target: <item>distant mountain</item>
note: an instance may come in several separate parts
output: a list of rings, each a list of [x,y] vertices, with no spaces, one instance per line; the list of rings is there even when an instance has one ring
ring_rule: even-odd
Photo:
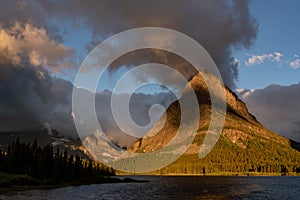
[[[44,129],[45,130],[23,131],[1,132],[0,135],[0,148],[5,151],[6,151],[8,145],[14,142],[15,142],[18,137],[21,142],[30,143],[32,144],[35,139],[40,147],[48,144],[52,144],[54,151],[56,152],[58,148],[61,153],[63,153],[66,149],[69,155],[73,154],[73,156],[78,155],[82,158],[92,159],[92,157],[82,144],[81,140],[78,138],[76,139],[64,136],[63,136],[55,130],[51,130],[51,134],[50,135],[48,130]]]
[[[204,73],[212,81],[219,81],[216,77],[206,72],[200,72],[189,82],[196,93],[199,104],[200,112],[200,119],[198,132],[192,144],[183,156],[174,163],[154,173],[169,174],[195,174],[212,173],[235,172],[263,172],[268,173],[295,172],[300,169],[300,153],[291,147],[289,140],[269,130],[259,123],[253,115],[249,113],[245,103],[240,100],[228,87],[226,90],[227,111],[225,123],[222,133],[217,143],[211,152],[205,158],[199,159],[198,153],[209,125],[211,113],[211,101],[207,86],[203,78]],[[180,121],[180,109],[179,102],[177,101],[170,105],[166,112],[167,118],[163,128],[153,137],[145,137],[136,142],[129,150],[141,153],[155,151],[168,144],[177,132]],[[161,118],[148,134],[153,136],[152,132],[155,132],[157,126],[161,126],[162,120]]]
[[[222,133],[217,143],[209,154],[204,158],[199,159],[198,154],[209,126],[211,118],[211,101],[209,92],[206,84],[202,76],[204,75],[209,78],[212,83],[221,81],[219,79],[207,72],[199,72],[189,83],[195,91],[199,105],[200,115],[199,128],[193,142],[184,155],[180,157],[177,161],[171,165],[152,173],[159,174],[207,174],[238,173],[254,173],[258,172],[263,173],[275,173],[300,172],[300,159],[299,144],[289,140],[269,130],[259,123],[253,115],[249,113],[245,103],[240,100],[229,88],[225,88],[227,107],[226,119]],[[165,115],[159,119],[151,130],[142,138],[135,142],[128,150],[139,153],[153,152],[167,145],[173,139],[177,132],[181,118],[180,106],[179,101],[176,101],[167,108]],[[97,160],[89,152],[82,143],[80,139],[73,139],[61,135],[52,129],[51,134],[46,130],[40,131],[10,132],[0,133],[0,147],[4,150],[7,148],[8,144],[14,142],[19,137],[21,142],[32,142],[36,139],[39,145],[52,144],[55,151],[58,147],[62,153],[66,148],[69,154],[77,154],[81,157]],[[115,160],[116,156],[112,150],[112,146],[107,143],[102,143],[93,136],[84,138],[83,143],[87,143],[96,149],[100,147],[105,157],[109,160]],[[157,133],[157,128],[162,126],[165,117],[166,121],[162,129]],[[122,164],[122,160],[118,160],[119,163]],[[187,91],[183,91],[184,96]]]
[[[16,131],[4,132],[0,132],[0,148],[1,146],[2,150],[6,150],[8,145],[9,144],[16,141],[18,137],[22,142],[27,142],[25,143],[31,142],[31,143],[35,140],[37,141],[39,145],[44,146],[42,145],[48,144],[52,142],[52,140],[50,136],[47,132],[46,130],[34,130],[30,131]]]

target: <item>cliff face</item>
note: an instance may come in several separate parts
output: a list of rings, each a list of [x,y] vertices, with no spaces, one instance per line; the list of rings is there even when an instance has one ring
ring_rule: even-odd
[[[245,103],[240,100],[229,88],[225,87],[227,109],[224,127],[221,135],[217,144],[208,156],[212,167],[221,162],[219,157],[221,153],[235,151],[235,154],[228,153],[222,157],[229,159],[238,164],[238,163],[246,169],[246,164],[265,162],[269,166],[280,166],[284,163],[288,162],[284,155],[287,154],[294,158],[294,161],[290,161],[292,166],[294,162],[300,163],[300,154],[291,148],[288,140],[269,130],[259,123],[253,115],[249,113]],[[146,136],[135,143],[129,150],[141,153],[155,151],[167,145],[176,134],[180,123],[180,106],[178,100],[170,105],[166,112]],[[202,76],[207,76],[212,84],[220,80],[207,72],[199,72],[189,83],[195,91],[199,105],[200,115],[200,119],[197,134],[192,144],[180,160],[185,159],[190,155],[195,157],[193,161],[187,159],[186,162],[199,162],[197,156],[205,135],[206,135],[211,116],[211,101],[207,86]],[[181,173],[180,168],[182,167],[179,161],[169,167],[169,169],[176,165],[177,173]],[[173,173],[167,170],[165,173]],[[196,167],[200,164],[194,164]],[[184,96],[185,91],[182,92]]]
[[[180,123],[180,106],[178,101],[176,101],[168,108],[164,116],[159,120],[152,130],[142,139],[141,139],[130,148],[134,151],[145,152],[153,151],[158,149],[166,145],[175,135]],[[232,142],[237,143],[239,138],[245,137],[244,133],[239,129],[243,127],[250,130],[252,128],[257,127],[257,129],[262,129],[266,130],[256,119],[253,115],[249,113],[245,103],[240,100],[228,87],[224,87],[226,96],[227,111],[225,125],[224,129],[222,133],[228,137]],[[203,78],[204,75],[209,79],[212,84],[220,81],[219,79],[212,75],[206,72],[199,72],[189,83],[194,90],[199,104],[200,116],[199,128],[198,132],[204,134],[207,129],[210,122],[211,114],[211,100],[208,88]],[[157,131],[163,124],[164,120],[166,120],[163,128],[158,132]],[[239,145],[244,146],[243,143]],[[183,91],[184,96],[185,91]]]
[[[237,95],[231,91],[228,87],[224,87],[226,95],[227,110],[228,112],[236,114],[250,122],[257,123],[256,119],[253,115],[249,113],[245,103],[239,99]],[[205,99],[210,99],[207,86],[203,78],[203,76],[205,76],[213,83],[211,84],[219,82],[219,79],[209,73],[205,72],[200,72],[195,76],[194,76],[192,80],[189,82],[197,95],[199,103],[199,104],[206,103],[208,103],[202,100]]]

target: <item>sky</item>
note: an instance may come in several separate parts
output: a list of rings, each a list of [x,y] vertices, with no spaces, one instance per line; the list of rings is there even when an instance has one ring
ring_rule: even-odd
[[[279,0],[230,0],[226,1],[214,0],[188,0],[155,0],[151,1],[129,0],[105,0],[84,2],[79,0],[52,1],[22,0],[0,0],[0,131],[29,130],[41,128],[46,124],[70,136],[75,131],[73,122],[74,114],[72,110],[72,90],[75,77],[80,65],[92,49],[102,41],[115,34],[129,29],[148,26],[162,27],[177,30],[191,37],[202,45],[214,60],[222,76],[223,81],[245,101],[250,111],[267,127],[287,137],[300,141],[300,110],[299,106],[300,98],[300,47],[299,43],[300,27],[299,23],[300,15],[299,11],[300,3],[296,0],[283,1]],[[145,63],[159,61],[176,69],[188,79],[197,72],[187,63],[172,54],[160,51],[146,50],[125,54],[111,64],[97,88],[97,98],[109,103],[111,91],[118,78],[135,66]],[[165,89],[155,84],[138,90],[143,93],[137,98],[145,104],[139,104],[133,109],[143,113],[136,113],[142,124],[150,118],[144,110],[154,103],[162,103],[166,107],[173,101],[174,96],[168,96]],[[112,116],[106,104],[98,105],[100,115]],[[115,124],[105,118],[105,129],[115,132]],[[156,72],[156,81],[164,83],[164,76]],[[133,79],[131,85],[139,81]],[[156,95],[159,99],[152,98]]]
[[[234,56],[239,62],[239,78],[237,84],[237,93],[243,101],[245,101],[250,112],[254,114],[266,127],[272,130],[296,141],[300,141],[299,113],[300,91],[300,61],[299,57],[300,51],[300,24],[299,22],[300,14],[298,10],[300,2],[296,0],[283,1],[277,0],[266,0],[266,1],[252,0],[249,7],[252,16],[256,18],[259,25],[257,37],[254,43],[249,49],[237,50],[234,52]]]
[[[234,57],[240,61],[239,68],[239,79],[237,83],[237,88],[241,88],[254,89],[263,88],[271,84],[289,85],[300,82],[300,54],[300,22],[299,24],[300,15],[299,10],[300,2],[296,0],[283,1],[279,0],[264,0],[266,1],[253,0],[250,4],[250,11],[257,20],[259,24],[257,37],[253,45],[247,50],[235,50]],[[277,53],[278,60],[275,59]]]
[[[299,45],[300,25],[298,20],[300,16],[298,9],[299,2],[296,0],[290,0],[284,4],[281,0],[265,0],[267,1],[252,0],[249,4],[249,10],[252,16],[257,20],[258,26],[257,37],[249,49],[235,49],[232,56],[239,61],[239,74],[237,78],[235,88],[240,89],[257,89],[266,87],[271,84],[288,85],[299,82],[300,72],[300,49]],[[66,22],[61,24],[61,30],[65,29],[74,30],[71,34],[64,35],[64,45],[75,48],[79,55],[77,59],[77,64],[81,63],[85,56],[89,53],[86,47],[93,39],[90,29],[81,24],[84,28],[76,29]],[[107,75],[104,84],[99,84],[99,90],[111,89],[113,83],[122,73],[125,69],[120,69],[121,72],[111,77]],[[98,36],[96,40],[101,41],[106,37]],[[63,78],[69,78],[63,75]],[[269,8],[267,12],[265,8]]]

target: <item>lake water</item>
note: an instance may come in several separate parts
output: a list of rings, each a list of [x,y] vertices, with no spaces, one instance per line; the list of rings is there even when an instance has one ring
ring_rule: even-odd
[[[300,199],[300,177],[208,177],[155,177],[141,176],[132,178],[151,181],[144,183],[128,183],[88,185],[78,186],[73,186],[61,188],[13,192],[0,195],[0,199],[11,199],[16,200],[20,199],[24,200],[29,199],[44,200],[51,200],[58,199],[62,200],[67,199],[75,200],[80,199],[112,199],[117,200],[140,199],[144,200],[159,199],[231,199],[261,199],[266,200],[270,199],[275,200],[293,199],[297,200]]]

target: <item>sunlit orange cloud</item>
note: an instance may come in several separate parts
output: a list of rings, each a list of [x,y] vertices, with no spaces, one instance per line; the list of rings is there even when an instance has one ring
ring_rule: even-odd
[[[14,25],[8,28],[3,28],[3,26],[0,26],[0,64],[11,64],[15,66],[24,66],[28,63],[35,67],[43,67],[49,69],[49,71],[56,71],[62,68],[66,67],[70,67],[70,63],[73,55],[73,49],[70,48],[50,38],[45,29],[43,28],[39,28],[29,23],[23,24],[16,22]]]

